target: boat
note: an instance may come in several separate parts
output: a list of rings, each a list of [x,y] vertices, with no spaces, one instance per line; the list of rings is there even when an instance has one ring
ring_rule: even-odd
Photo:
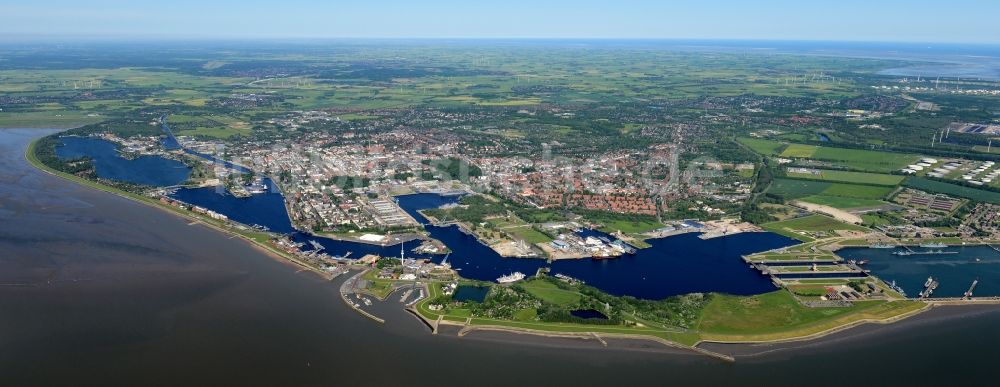
[[[866,259],[863,259],[859,261],[858,260],[857,265],[865,265],[869,263],[870,261]]]
[[[917,255],[935,255],[952,254],[956,254],[959,252],[955,251],[932,250],[930,251],[918,252],[910,250],[904,251],[896,251],[892,254],[902,256]]]
[[[940,284],[931,277],[930,276],[925,284],[925,289],[919,293],[919,298],[926,298],[930,297],[939,285]]]
[[[897,247],[896,245],[887,244],[879,242],[870,245],[869,248],[878,249],[893,249]]]
[[[507,283],[511,283],[519,281],[524,279],[525,275],[520,272],[515,272],[508,275],[497,278],[497,282],[502,284]]]
[[[934,242],[936,243],[928,243],[920,244],[919,247],[926,248],[939,248],[937,249],[949,247],[947,245],[939,242]]]
[[[309,240],[308,242],[314,247],[316,251],[319,251],[324,249],[324,246],[323,246],[318,242],[314,240]]]
[[[890,288],[898,293],[903,297],[907,297],[906,293],[905,292],[901,287],[897,285],[895,280],[893,280],[889,285]]]

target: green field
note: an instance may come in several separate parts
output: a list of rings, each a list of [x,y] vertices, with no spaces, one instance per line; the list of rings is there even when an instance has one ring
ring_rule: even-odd
[[[810,145],[796,144],[789,144],[780,155],[781,157],[796,158],[811,158],[817,151],[818,147]]]
[[[819,195],[813,195],[799,199],[805,202],[829,206],[840,209],[847,209],[865,207],[874,207],[882,205],[887,203],[880,200],[867,199],[850,197]]]
[[[532,280],[521,285],[532,295],[542,300],[556,305],[565,306],[574,306],[580,303],[581,297],[579,293],[574,291],[561,289],[553,283],[542,280]]]
[[[737,140],[748,147],[755,152],[764,155],[771,155],[778,154],[778,151],[783,148],[785,144],[777,141],[753,138],[745,137],[741,137]]]
[[[1000,204],[1000,192],[996,192],[972,188],[928,179],[919,177],[907,177],[903,184],[905,186],[933,193],[941,193],[965,198],[978,201]]]
[[[877,186],[849,184],[837,183],[831,185],[820,194],[830,196],[849,197],[867,199],[884,199],[895,190],[895,187]]]
[[[529,225],[524,225],[524,226],[505,228],[504,230],[516,238],[522,239],[531,244],[544,243],[552,241],[553,239],[547,235],[535,229]]]
[[[42,110],[31,112],[6,112],[0,111],[0,128],[71,128],[99,122],[106,118],[97,115],[91,116],[92,112],[81,111],[49,110]]]
[[[715,295],[710,303],[705,307],[697,329],[707,332],[718,333],[738,333],[743,334],[763,333],[786,329],[849,313],[856,308],[808,308],[801,305],[787,291],[777,291],[756,296],[745,297],[722,295]]]
[[[789,172],[787,176],[795,178],[811,179],[827,181],[851,183],[893,186],[898,185],[904,178],[904,176],[858,172],[831,170],[820,170],[820,174],[802,173],[797,173]]]
[[[919,155],[860,149],[841,148],[791,143],[786,146],[779,141],[748,138],[738,138],[739,141],[758,153],[766,155],[775,155],[787,158],[800,158],[820,160],[834,162],[844,167],[871,172],[891,172],[902,168],[919,160]],[[846,176],[849,180],[835,180],[850,182],[861,182]],[[891,184],[884,181],[880,183],[868,183],[871,184]]]
[[[766,223],[760,226],[766,230],[784,234],[786,230],[813,231],[832,232],[836,230],[841,230],[866,231],[864,227],[845,223],[824,215],[811,215],[808,216],[775,222]]]
[[[786,179],[776,179],[767,193],[781,196],[787,199],[795,199],[813,196],[822,196],[851,198],[875,200],[879,200],[884,198],[894,191],[895,187],[863,185],[840,183],[833,183],[824,181],[810,180]]]
[[[847,167],[860,170],[875,172],[889,172],[898,170],[919,160],[919,155],[866,150],[824,147],[819,147],[811,157],[818,160],[836,161]]]
[[[768,192],[772,194],[781,196],[787,199],[795,199],[807,196],[820,194],[834,184],[820,181],[791,179],[775,179]]]
[[[809,308],[798,303],[788,291],[776,291],[771,293],[748,297],[741,297],[722,295],[715,295],[703,312],[698,328],[707,339],[725,341],[779,340],[803,335],[819,333],[851,322],[865,319],[880,320],[919,310],[925,306],[921,303],[910,301],[866,301],[856,302],[853,306],[844,308]]]
[[[227,115],[216,114],[204,115],[186,115],[169,115],[168,120],[177,135],[198,136],[226,139],[236,135],[249,135],[252,131],[250,125],[246,121]]]

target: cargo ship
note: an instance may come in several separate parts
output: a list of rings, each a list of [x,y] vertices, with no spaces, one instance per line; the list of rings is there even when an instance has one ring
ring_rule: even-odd
[[[525,275],[520,272],[515,272],[508,275],[497,278],[497,282],[503,284],[516,282],[524,279]]]
[[[950,251],[936,250],[920,252],[909,250],[905,251],[897,251],[892,254],[902,256],[917,255],[932,255],[953,254],[957,254],[957,251]]]
[[[935,248],[939,249],[948,247],[946,244],[937,242],[935,243],[928,243],[920,244],[919,247],[926,248]]]

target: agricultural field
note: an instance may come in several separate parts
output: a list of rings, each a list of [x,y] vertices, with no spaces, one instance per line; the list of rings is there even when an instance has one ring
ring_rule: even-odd
[[[779,150],[786,146],[784,143],[776,141],[746,137],[741,137],[737,140],[748,147],[755,152],[764,155],[771,155],[780,154]]]
[[[252,131],[249,122],[231,116],[218,114],[207,114],[205,115],[172,115],[168,116],[168,122],[174,130],[175,134],[180,135],[208,137],[226,139],[236,135],[249,135]]]
[[[776,156],[787,158],[809,159],[833,162],[846,168],[879,173],[886,173],[898,170],[907,165],[914,163],[920,159],[919,155],[859,149],[841,148],[792,143],[785,144],[780,141],[742,137],[737,140],[759,154]]]
[[[106,119],[106,118],[98,114],[82,111],[62,110],[42,110],[44,111],[22,112],[0,112],[0,128],[71,128],[100,122]]]
[[[954,184],[947,183],[919,177],[907,177],[903,183],[904,186],[933,193],[940,193],[969,199],[977,201],[1000,204],[1000,192],[996,192],[972,188]]]
[[[848,209],[880,206],[886,204],[886,203],[880,200],[868,199],[852,197],[830,196],[824,195],[813,195],[798,199],[802,201],[827,206],[839,209]]]
[[[834,184],[832,183],[820,181],[809,180],[787,179],[780,178],[773,181],[768,193],[781,196],[787,199],[795,199],[812,195],[820,194]]]
[[[797,173],[789,172],[787,176],[796,178],[821,180],[828,181],[850,183],[878,185],[891,186],[895,186],[902,182],[905,176],[859,172],[831,170],[820,170],[820,174],[804,173]]]
[[[889,196],[895,189],[895,187],[875,186],[851,184],[834,183],[820,194],[827,196],[849,197],[867,199],[883,199]]]
[[[781,157],[792,158],[812,158],[817,151],[818,147],[810,145],[796,144],[789,144],[780,154]]]
[[[860,170],[872,172],[881,172],[885,173],[898,170],[907,165],[914,163],[920,159],[919,155],[866,150],[822,147],[818,147],[810,158],[819,160],[834,161],[850,168]]]
[[[772,185],[768,193],[784,197],[786,199],[795,199],[815,196],[838,197],[874,200],[880,200],[886,197],[894,191],[894,187],[851,184],[811,180],[785,179],[776,179]]]

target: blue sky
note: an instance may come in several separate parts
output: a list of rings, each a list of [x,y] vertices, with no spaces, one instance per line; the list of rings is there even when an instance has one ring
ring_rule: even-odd
[[[218,38],[375,37],[404,38],[453,37],[488,38],[637,38],[823,40],[1000,43],[1000,32],[995,26],[1000,0],[908,1],[890,0],[790,1],[782,0],[728,1],[721,0],[679,1],[504,0],[500,1],[404,0],[308,1],[211,0],[133,1],[98,0],[82,1],[48,0],[15,1],[0,0],[0,36],[19,38],[29,36]]]

